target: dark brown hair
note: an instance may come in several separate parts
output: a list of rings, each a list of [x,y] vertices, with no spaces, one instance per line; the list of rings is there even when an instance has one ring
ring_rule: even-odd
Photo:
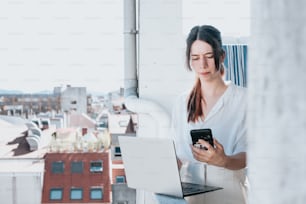
[[[213,52],[216,69],[221,71],[222,75],[224,72],[224,68],[221,62],[221,59],[225,52],[222,48],[222,43],[221,34],[219,30],[212,26],[208,25],[203,25],[201,26],[196,26],[192,28],[187,38],[186,43],[187,44],[186,51],[186,62],[188,70],[193,70],[190,66],[190,53],[193,42],[197,40],[202,40],[212,46]],[[199,79],[198,79],[190,93],[187,104],[187,111],[188,115],[187,120],[189,122],[195,122],[199,120],[204,114],[201,104],[201,100],[203,100],[201,94],[201,84]]]

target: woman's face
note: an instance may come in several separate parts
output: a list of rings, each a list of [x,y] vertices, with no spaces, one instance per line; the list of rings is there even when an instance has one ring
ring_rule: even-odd
[[[192,69],[193,69],[200,79],[205,80],[211,80],[217,77],[222,77],[220,73],[216,68],[215,63],[213,50],[210,44],[207,43],[201,40],[197,40],[195,41],[194,41],[191,47],[190,54],[190,64]]]

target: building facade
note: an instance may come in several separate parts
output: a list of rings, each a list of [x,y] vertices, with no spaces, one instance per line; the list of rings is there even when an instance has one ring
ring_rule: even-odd
[[[137,118],[133,117],[133,114],[110,114],[109,117],[109,129],[111,133],[111,143],[110,147],[111,151],[112,171],[112,204],[136,204],[136,189],[130,188],[128,187],[125,172],[124,165],[122,159],[121,151],[119,142],[118,137],[123,136],[130,136],[135,137],[136,135]]]
[[[0,115],[20,116],[28,119],[32,115],[36,115],[41,113],[54,112],[54,113],[67,112],[86,113],[92,111],[91,105],[92,101],[91,95],[87,95],[86,87],[71,87],[69,85],[63,88],[61,87],[55,87],[53,93],[47,94],[24,94],[20,93],[16,94],[0,94]]]
[[[111,203],[111,195],[110,166],[110,162],[109,151],[103,152],[93,152],[71,153],[47,153],[45,156],[45,168],[43,189],[42,196],[42,204],[57,203],[100,203],[107,204]]]
[[[23,116],[27,119],[29,115],[39,114],[37,113],[53,111],[58,112],[61,110],[60,95],[54,96],[56,95],[50,94],[2,94],[0,98],[1,98],[0,103],[0,114],[3,115],[19,116]]]
[[[87,113],[87,96],[86,87],[76,87],[66,86],[68,87],[63,88],[60,93],[60,100],[62,111],[72,112],[73,111],[77,113]]]
[[[34,123],[32,127],[25,125],[31,122],[18,117],[8,116],[0,116],[0,132],[1,136],[0,149],[0,193],[1,203],[10,204],[41,204],[44,167],[44,155],[48,149],[51,138],[51,133],[55,130],[54,126],[51,126],[47,129],[41,131],[36,128]]]

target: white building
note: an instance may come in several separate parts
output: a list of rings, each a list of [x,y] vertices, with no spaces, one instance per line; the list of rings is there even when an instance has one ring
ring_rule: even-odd
[[[51,133],[55,129],[51,127],[47,130],[41,132],[41,135],[37,134],[35,136],[35,140],[33,140],[33,131],[29,131],[29,128],[24,124],[31,121],[23,121],[22,119],[13,117],[6,116],[0,118],[0,179],[0,193],[1,203],[12,204],[40,204],[41,202],[44,166],[44,162],[43,157],[48,148],[46,148],[50,141],[51,137]],[[31,151],[29,147],[40,148],[36,151]],[[30,144],[26,140],[30,138]]]
[[[68,85],[67,87],[61,89],[60,95],[61,105],[62,111],[66,112],[74,112],[82,114],[83,113],[87,113],[87,94],[86,87],[72,87]]]

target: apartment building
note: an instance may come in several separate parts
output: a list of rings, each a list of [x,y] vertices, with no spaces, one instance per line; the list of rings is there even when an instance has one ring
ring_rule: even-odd
[[[49,128],[41,131],[30,121],[21,118],[9,116],[0,116],[0,184],[0,193],[1,203],[12,204],[41,204],[43,178],[44,166],[44,155],[49,150],[48,146],[50,143],[52,131],[54,133],[55,127],[50,125]]]
[[[73,87],[69,85],[68,84],[65,88],[61,88],[59,93],[60,95],[60,102],[62,111],[74,112],[79,113],[87,113],[87,96],[86,87]],[[57,92],[55,92],[55,95],[57,95]]]
[[[75,152],[71,153],[47,153],[45,156],[45,165],[44,182],[42,194],[42,204],[57,203],[100,203],[107,204],[111,203],[111,190],[109,152],[105,151],[103,152],[85,152],[79,153]]]
[[[19,122],[18,124],[8,128],[11,124],[2,121],[1,130],[6,130],[5,135],[12,135],[7,132],[12,131],[13,135],[2,143],[7,145],[2,147],[4,158],[0,158],[1,174],[0,180],[9,185],[0,191],[4,195],[8,195],[7,203],[25,204],[46,203],[104,203],[121,204],[119,203],[131,204],[135,203],[136,197],[136,190],[127,187],[124,166],[122,162],[120,147],[118,141],[118,136],[136,136],[137,117],[129,112],[125,114],[108,114],[106,122],[110,121],[109,128],[95,129],[96,125],[95,122],[82,114],[75,113],[69,114],[68,121],[71,127],[67,128],[59,128],[46,118],[42,116],[28,120],[17,117],[0,115],[0,119],[4,118],[9,121]],[[35,195],[30,198],[25,199],[21,198],[30,194]],[[7,157],[8,151],[18,155]],[[48,121],[45,126],[41,123]]]
[[[111,150],[112,172],[112,192],[113,204],[132,204],[136,203],[136,190],[128,187],[127,184],[125,172],[121,154],[120,145],[118,139],[119,136],[136,136],[137,118],[135,114],[129,114],[110,114],[108,122],[109,124],[109,130],[111,134]]]
[[[44,176],[44,180],[42,192],[42,204],[51,203],[111,203],[111,170],[110,153],[105,142],[104,134],[88,130],[87,128],[74,128],[69,128],[57,129],[53,135],[48,154],[47,152],[44,158],[45,163]]]

